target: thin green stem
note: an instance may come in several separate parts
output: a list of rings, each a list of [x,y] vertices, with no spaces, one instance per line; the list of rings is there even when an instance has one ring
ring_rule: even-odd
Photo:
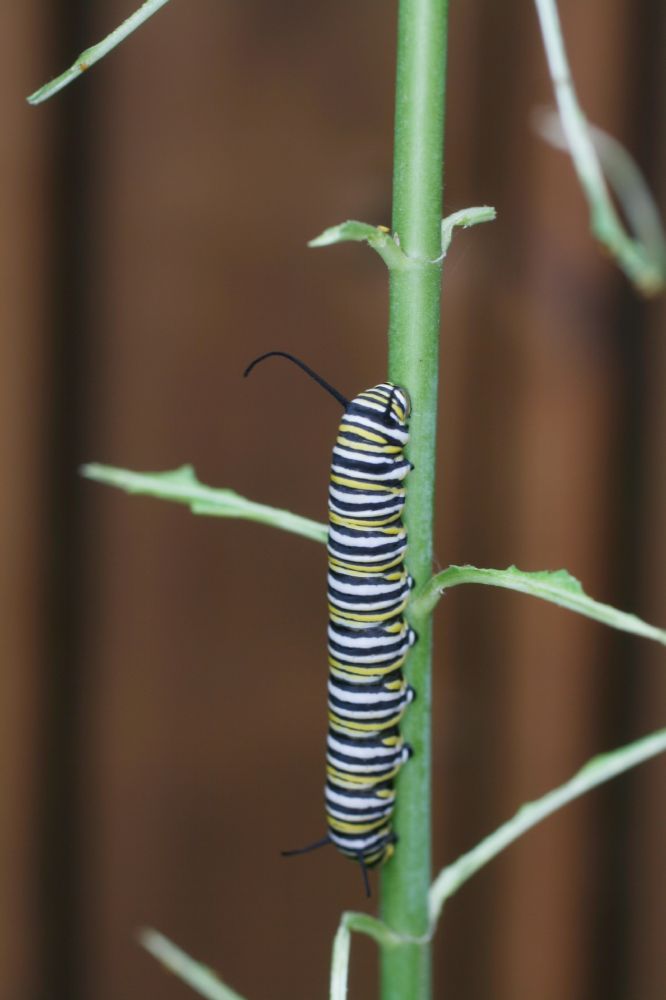
[[[666,728],[619,749],[596,757],[589,761],[573,778],[536,801],[524,804],[513,817],[452,864],[443,869],[433,883],[430,893],[431,932],[434,932],[446,900],[450,897],[479,870],[529,830],[561,808],[601,784],[653,757],[666,751]]]
[[[657,204],[639,167],[627,150],[613,137],[603,130],[587,121],[587,130],[598,156],[606,183],[615,196],[631,230],[635,235],[659,281],[666,282],[666,237]],[[571,152],[557,112],[542,109],[536,111],[533,117],[535,127],[541,136],[554,147],[565,152]]]
[[[389,378],[408,389],[412,403],[409,455],[415,469],[411,472],[404,520],[409,534],[408,566],[417,583],[424,583],[431,575],[435,452],[441,284],[441,236],[444,106],[448,5],[447,0],[401,0],[399,7],[393,202],[393,231],[403,252],[415,262],[413,269],[390,271]],[[416,940],[382,951],[382,1000],[427,1000],[431,981],[427,899],[431,872],[431,679],[432,639],[430,614],[411,618],[419,639],[409,658],[407,672],[418,696],[403,720],[404,734],[415,753],[400,775],[394,823],[399,842],[395,855],[382,874],[381,909],[383,921],[400,936]]]
[[[557,8],[556,0],[535,0],[548,65],[560,115],[563,133],[590,210],[592,231],[600,242],[606,247],[637,289],[645,295],[653,295],[663,289],[666,278],[663,244],[655,249],[631,237],[626,231],[611,200],[600,161],[584,114],[579,104],[566,54]]]
[[[221,981],[213,971],[195,960],[157,931],[150,929],[144,929],[138,933],[138,939],[145,949],[151,954],[171,973],[180,979],[205,1000],[244,1000],[244,998]]]
[[[169,1],[167,0],[146,0],[141,7],[101,41],[82,52],[68,69],[57,77],[43,86],[27,98],[28,103],[35,105],[43,102],[53,96],[86,71],[119,44]]]
[[[349,911],[342,913],[339,926],[334,939],[331,966],[330,991],[330,1000],[346,1000],[348,992],[349,964],[352,931],[363,934],[372,938],[383,948],[391,949],[402,944],[402,940],[381,922],[366,914]]]

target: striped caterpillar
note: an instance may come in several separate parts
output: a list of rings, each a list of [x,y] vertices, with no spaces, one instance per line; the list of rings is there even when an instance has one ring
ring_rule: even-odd
[[[367,870],[387,861],[394,852],[396,839],[390,824],[395,802],[394,778],[412,751],[400,735],[399,721],[414,695],[401,670],[416,635],[403,616],[413,582],[403,565],[408,539],[401,519],[405,500],[404,480],[412,466],[403,453],[408,439],[409,398],[405,390],[387,381],[371,388],[349,401],[298,358],[275,350],[258,358],[244,371],[247,376],[255,365],[270,356],[283,356],[302,368],[345,408],[332,457],[329,490],[328,575],[328,707],[327,772],[325,796],[328,833],[321,841],[284,854],[300,854],[330,843],[361,865],[367,896],[370,892]]]

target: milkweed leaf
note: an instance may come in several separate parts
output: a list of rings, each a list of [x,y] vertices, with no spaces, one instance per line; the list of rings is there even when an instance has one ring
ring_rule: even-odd
[[[512,565],[504,570],[479,568],[469,565],[451,566],[437,574],[415,595],[412,607],[416,613],[423,614],[432,610],[443,593],[452,587],[469,583],[488,585],[517,591],[550,602],[619,630],[645,637],[666,645],[666,631],[647,623],[635,615],[621,611],[611,606],[594,600],[585,593],[580,582],[565,569],[553,571],[523,571]]]
[[[210,487],[200,482],[192,466],[185,465],[173,471],[152,473],[140,472],[94,463],[81,466],[80,472],[83,476],[94,481],[122,489],[129,493],[148,496],[189,506],[193,514],[200,515],[244,519],[266,524],[320,542],[326,543],[327,529],[325,525],[293,513],[249,500],[230,489]]]
[[[666,751],[666,729],[662,729],[621,748],[592,758],[567,782],[536,801],[523,805],[511,820],[504,824],[470,851],[442,870],[431,886],[429,897],[429,910],[432,932],[447,900],[479,870],[526,832],[559,809],[601,784],[659,754]]]

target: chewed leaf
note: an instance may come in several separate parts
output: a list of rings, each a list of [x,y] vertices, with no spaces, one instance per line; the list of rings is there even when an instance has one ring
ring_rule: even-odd
[[[193,514],[250,520],[276,527],[321,542],[326,542],[327,529],[325,525],[282,509],[275,508],[249,500],[232,490],[209,487],[199,481],[192,466],[187,464],[173,471],[151,473],[135,472],[130,470],[93,463],[80,467],[82,475],[95,481],[122,489],[129,493],[149,496],[189,506]]]
[[[386,227],[376,226],[353,220],[349,220],[345,222],[329,228],[307,243],[311,247],[321,247],[349,241],[358,241],[386,240],[389,231]]]
[[[389,269],[396,269],[407,270],[414,266],[414,262],[403,253],[397,241],[386,226],[373,226],[369,224],[353,220],[349,220],[338,225],[329,228],[309,242],[308,246],[315,248],[333,245],[344,242],[367,242],[382,258]]]
[[[513,574],[517,577],[525,577],[532,581],[536,584],[540,584],[546,587],[554,588],[559,591],[567,591],[572,594],[584,595],[584,590],[580,581],[565,569],[561,569],[552,571],[521,571],[514,565],[512,565],[504,572]]]
[[[445,257],[452,239],[454,228],[459,227],[465,229],[481,223],[495,220],[497,214],[495,208],[490,206],[478,206],[460,210],[444,218],[441,224],[441,259]]]
[[[594,600],[585,593],[579,581],[564,569],[553,571],[523,571],[512,565],[505,570],[487,569],[466,565],[452,566],[436,575],[416,594],[412,603],[412,610],[417,614],[427,614],[433,609],[442,593],[449,588],[462,584],[473,583],[494,586],[524,593],[555,604],[620,630],[648,638],[666,645],[666,631],[649,624],[635,615],[621,611],[611,606]]]

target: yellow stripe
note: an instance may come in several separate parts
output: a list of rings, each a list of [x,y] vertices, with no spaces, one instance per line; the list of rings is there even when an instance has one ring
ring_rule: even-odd
[[[388,538],[394,537],[401,534],[404,530],[402,525],[394,527],[387,526],[393,521],[398,520],[401,516],[401,511],[393,515],[383,521],[378,521],[358,520],[342,517],[334,512],[330,512],[330,522],[344,526],[349,526],[353,528],[357,526],[375,528],[380,531],[382,535]],[[363,531],[358,533],[362,535]]]
[[[382,528],[400,519],[402,515],[401,510],[382,520],[373,520],[359,519],[340,516],[332,510],[329,515],[330,522],[338,525],[356,527],[354,526],[374,528]],[[390,533],[396,534],[403,529],[401,527],[393,529]],[[383,532],[387,534],[390,532]]]
[[[358,575],[362,576],[382,573],[402,563],[403,559],[404,553],[401,554],[389,562],[381,565],[373,564],[366,567],[357,563],[344,562],[329,556],[328,564],[330,568],[337,569],[341,569],[345,571],[351,571],[356,570]]]
[[[364,863],[366,867],[371,867],[379,863],[383,865],[394,853],[394,848],[392,843],[379,851],[369,855],[363,854]],[[337,847],[343,854],[351,859],[358,860],[358,854],[352,850],[342,847]]]
[[[336,716],[333,712],[329,711],[328,715],[328,719],[331,725],[342,727],[346,730],[352,733],[375,732],[390,728],[398,724],[404,713],[404,708],[388,719],[381,722],[365,723],[359,723],[352,720],[346,720]]]
[[[344,432],[352,433],[366,440],[380,445],[384,445],[388,444],[386,438],[376,434],[360,426],[349,424],[341,423],[339,427],[339,433]]]
[[[340,787],[361,785],[370,786],[390,780],[396,776],[400,768],[400,764],[389,772],[378,775],[371,774],[361,775],[348,774],[345,772],[341,772],[328,764],[326,771],[328,777],[334,779],[333,784]],[[389,799],[393,799],[395,793],[391,791],[387,792],[378,791],[373,793],[378,797]]]
[[[401,582],[406,580],[407,576],[406,569],[398,572],[388,573],[383,574],[383,582]],[[365,572],[358,570],[358,566],[354,565],[353,570],[351,567],[344,575],[362,579],[368,575],[367,570]],[[332,567],[335,561],[329,559],[329,563]],[[401,558],[399,562],[403,562]]]
[[[328,815],[327,821],[330,828],[339,833],[360,834],[372,832],[387,824],[386,817],[382,817],[378,820],[368,823],[346,823]]]
[[[370,575],[378,575],[382,570],[378,567],[372,567],[362,564],[346,562],[335,558],[329,555],[328,563],[330,568],[334,569],[339,568],[345,570],[346,574],[360,578],[364,578]],[[383,569],[390,569],[403,562],[403,553],[393,561],[393,565],[388,565]]]
[[[378,492],[382,491],[397,496],[405,496],[405,491],[404,487],[390,487],[380,483],[366,483],[361,480],[349,479],[332,473],[330,477],[330,482],[336,485],[348,486],[361,492]]]
[[[398,454],[403,451],[402,447],[398,445],[391,445],[387,444],[381,445],[374,445],[350,440],[339,433],[337,438],[336,443],[350,450],[368,453],[376,455],[393,455]]]
[[[373,857],[369,857],[365,859],[367,864],[372,864],[372,862],[377,860],[382,859],[382,864],[386,863],[394,855],[395,851],[395,845],[392,843],[390,843],[385,846],[383,853],[380,853],[378,858]]]
[[[370,614],[362,614],[337,610],[333,605],[329,604],[328,608],[329,612],[329,616],[333,622],[338,621],[343,624],[350,621],[354,622],[363,623],[381,622],[389,620],[403,611],[407,603],[406,599],[402,604],[382,613]]]
[[[333,668],[337,668],[345,673],[357,676],[380,675],[385,675],[401,667],[405,664],[406,655],[404,655],[392,662],[390,666],[385,666],[379,667],[375,664],[370,664],[363,667],[357,667],[345,665],[329,656],[328,661],[329,667]]]

